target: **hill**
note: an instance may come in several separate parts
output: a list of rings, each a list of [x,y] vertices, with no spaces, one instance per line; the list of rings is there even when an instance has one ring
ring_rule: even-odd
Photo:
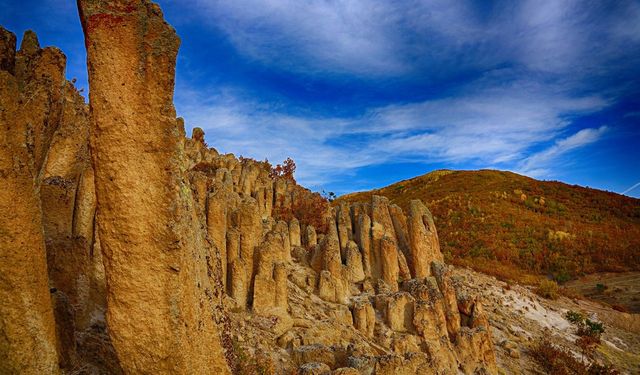
[[[640,269],[640,200],[609,192],[551,181],[540,181],[510,172],[492,170],[464,171],[438,170],[422,176],[402,181],[380,189],[341,196],[334,203],[345,201],[351,202],[368,200],[373,195],[383,195],[405,210],[412,199],[420,199],[427,203],[435,218],[443,253],[455,264],[468,266],[504,279],[531,281],[530,275],[548,275],[561,282],[594,272],[636,270]]]

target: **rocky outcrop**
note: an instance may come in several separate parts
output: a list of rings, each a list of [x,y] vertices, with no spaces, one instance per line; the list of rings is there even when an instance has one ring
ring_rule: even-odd
[[[399,354],[422,353],[424,347],[433,360],[432,369],[452,372],[461,367],[465,373],[474,373],[482,369],[493,374],[496,370],[489,343],[491,339],[488,322],[479,302],[475,300],[469,304],[461,303],[454,288],[449,269],[442,261],[434,223],[428,209],[419,201],[412,202],[408,217],[396,206],[390,205],[386,199],[374,196],[371,202],[349,206],[342,204],[335,208],[335,221],[330,223],[328,233],[316,249],[312,259],[323,259],[319,280],[319,296],[330,302],[352,304],[353,326],[367,337],[376,337],[381,345]],[[345,273],[348,285],[361,284],[360,288],[346,287],[350,292],[337,299],[335,292]],[[424,362],[396,363],[398,369],[424,366]],[[376,373],[383,373],[394,366],[385,361],[384,367],[378,362]],[[361,298],[358,293],[373,295],[375,302],[373,306]],[[354,238],[343,245],[339,241],[341,235]],[[350,221],[357,223],[353,229],[348,229]],[[352,302],[348,302],[350,294],[354,296]],[[355,262],[361,262],[356,268]]]
[[[56,345],[54,317],[48,283],[45,247],[42,225],[42,214],[36,180],[38,172],[29,137],[32,132],[31,126],[24,121],[25,102],[28,92],[24,90],[24,79],[14,74],[16,67],[15,45],[16,37],[0,26],[0,212],[0,301],[0,373],[13,373],[54,374],[59,372]],[[24,69],[25,60],[21,55],[18,70]]]
[[[375,312],[371,304],[368,299],[360,299],[354,301],[352,311],[353,309],[353,320],[355,328],[361,332],[367,337],[371,338],[374,334],[375,325],[376,319]]]
[[[410,263],[413,276],[418,278],[425,277],[430,275],[429,268],[432,261],[442,261],[442,255],[439,248],[439,244],[434,222],[431,214],[421,201],[417,200],[412,200],[410,204],[408,219],[409,250],[411,262]]]
[[[4,178],[0,203],[16,214],[2,217],[0,229],[12,235],[0,238],[0,292],[5,303],[0,305],[0,372],[54,373],[82,368],[95,373],[227,373],[249,365],[247,372],[284,373],[388,374],[393,373],[495,373],[495,360],[487,318],[479,298],[456,292],[449,267],[442,262],[435,225],[427,208],[420,201],[412,201],[407,214],[383,197],[375,196],[368,202],[330,206],[316,194],[296,184],[290,176],[277,176],[269,163],[222,154],[206,145],[204,130],[195,127],[190,138],[185,137],[183,120],[176,119],[172,100],[175,62],[179,40],[156,5],[146,0],[79,0],[80,14],[85,33],[91,90],[90,109],[64,76],[64,55],[56,49],[41,49],[34,34],[27,32],[19,52],[15,53],[15,37],[6,32],[0,33],[2,144],[0,166]]]
[[[209,277],[211,253],[197,221],[194,198],[185,175],[184,130],[176,118],[172,101],[173,95],[175,61],[180,42],[173,29],[165,22],[157,5],[145,0],[118,1],[80,0],[78,4],[85,36],[90,87],[90,104],[92,127],[91,141],[98,211],[96,223],[102,249],[107,283],[107,320],[114,346],[123,369],[130,373],[190,373],[196,368],[205,373],[230,373],[221,348],[219,328],[212,319],[217,302],[213,296],[220,293]]]
[[[52,298],[57,335],[59,364],[65,371],[81,366],[90,367],[97,366],[115,374],[121,371],[112,349],[104,320],[106,287],[99,243],[93,227],[96,204],[93,171],[90,161],[88,111],[83,99],[71,83],[64,79],[65,57],[59,50],[51,47],[40,48],[36,34],[27,30],[19,52],[7,47],[15,56],[5,60],[15,62],[11,69],[18,91],[10,92],[19,104],[8,128],[21,138],[22,149],[26,152],[23,162],[35,189],[38,208],[41,212],[39,233],[43,234],[46,251],[47,270],[36,274],[45,276],[48,270],[48,298]]]

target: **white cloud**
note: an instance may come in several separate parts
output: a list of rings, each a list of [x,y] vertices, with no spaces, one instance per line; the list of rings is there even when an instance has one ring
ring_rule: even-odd
[[[177,108],[189,125],[204,127],[209,143],[223,151],[278,161],[290,156],[298,162],[298,179],[310,186],[326,183],[362,167],[379,164],[409,161],[510,169],[541,177],[548,176],[551,166],[570,151],[596,142],[608,128],[585,129],[567,137],[567,128],[576,116],[600,111],[615,101],[614,95],[576,94],[606,74],[622,77],[629,72],[615,64],[632,64],[637,58],[630,52],[640,41],[634,32],[640,24],[640,7],[634,1],[622,0],[614,5],[577,0],[532,0],[500,3],[487,12],[479,11],[470,3],[439,0],[378,1],[374,0],[189,0],[199,11],[197,18],[222,31],[238,51],[271,69],[289,71],[293,74],[319,74],[321,80],[331,80],[332,74],[346,74],[347,78],[366,77],[400,78],[400,86],[417,78],[422,86],[431,81],[452,82],[448,96],[428,101],[392,104],[371,108],[353,108],[364,114],[353,117],[333,117],[324,113],[296,115],[287,104],[266,104],[259,98],[246,97],[242,92],[221,91],[213,94],[193,94],[177,89]],[[460,78],[454,75],[485,71],[485,76],[466,86],[462,92],[452,92]],[[532,150],[553,145],[532,155]]]
[[[377,148],[412,157],[421,157],[434,161],[445,161],[450,162],[473,161],[489,164],[502,163],[521,157],[532,145],[553,139],[571,122],[568,116],[598,111],[608,105],[606,101],[598,97],[571,98],[542,86],[521,83],[506,87],[471,90],[462,96],[399,106],[395,105],[374,110],[376,121],[373,125],[373,130],[398,132],[390,139],[385,139],[375,142]]]
[[[553,145],[542,151],[533,154],[524,159],[520,164],[519,169],[520,173],[535,177],[542,177],[547,174],[549,170],[560,156],[578,148],[591,144],[599,140],[608,130],[608,126],[602,126],[598,128],[585,128],[566,138],[556,140]]]
[[[199,10],[198,15],[204,22],[223,31],[239,51],[259,61],[281,69],[306,72],[330,72],[369,75],[396,76],[427,69],[434,75],[446,74],[457,67],[488,68],[507,62],[516,62],[536,71],[584,73],[600,65],[604,59],[618,58],[628,52],[631,44],[638,44],[640,39],[635,31],[640,23],[640,7],[633,1],[619,1],[614,6],[579,0],[530,0],[517,3],[508,2],[493,6],[485,19],[471,3],[442,0],[425,1],[329,0],[188,0]]]
[[[519,83],[499,88],[470,88],[466,95],[417,103],[399,104],[369,109],[363,115],[354,117],[336,117],[292,115],[275,106],[243,99],[239,92],[223,92],[216,95],[189,95],[186,90],[178,90],[177,109],[189,126],[198,126],[204,128],[209,144],[223,151],[278,162],[290,156],[298,163],[298,179],[306,185],[313,186],[325,184],[361,167],[398,162],[474,163],[482,166],[493,165],[532,173],[534,166],[546,163],[570,150],[593,141],[606,129],[580,131],[572,137],[559,140],[553,147],[540,154],[528,156],[531,148],[560,138],[572,116],[598,111],[608,105],[607,101],[595,96],[572,98],[543,86],[527,83]]]
[[[229,1],[207,0],[193,0],[202,11],[202,15],[214,25],[224,31],[239,50],[256,59],[275,64],[286,69],[326,70],[328,66],[336,70],[360,73],[373,72],[399,72],[405,69],[402,61],[394,57],[397,34],[393,29],[398,20],[393,3],[368,0],[355,1],[347,0],[334,0],[330,1],[318,0],[305,1],[293,0],[243,0]]]

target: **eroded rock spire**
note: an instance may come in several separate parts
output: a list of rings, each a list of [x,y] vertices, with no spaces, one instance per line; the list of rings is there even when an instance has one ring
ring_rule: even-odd
[[[26,137],[27,131],[21,119],[21,94],[19,80],[14,76],[16,36],[0,27],[0,213],[0,289],[0,374],[55,374],[59,372],[57,355],[54,318],[48,284],[45,246],[42,223],[42,212],[34,178],[35,172]]]
[[[213,296],[220,293],[208,276],[209,249],[198,226],[192,193],[184,174],[184,131],[181,123],[176,120],[173,97],[176,56],[180,42],[173,28],[164,21],[160,7],[147,0],[114,1],[96,0],[79,0],[78,4],[85,36],[90,87],[90,107],[92,119],[92,153],[99,210],[96,221],[104,256],[107,281],[107,320],[114,345],[123,368],[127,373],[182,374],[193,372],[223,374],[229,372],[221,346],[218,329],[213,318],[217,302]]]

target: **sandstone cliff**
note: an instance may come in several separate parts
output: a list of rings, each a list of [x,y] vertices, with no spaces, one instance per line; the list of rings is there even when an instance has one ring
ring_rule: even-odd
[[[0,119],[1,123],[0,142],[0,206],[2,210],[0,217],[0,350],[0,373],[21,373],[25,372],[50,374],[57,372],[56,342],[52,305],[48,284],[42,214],[37,183],[40,178],[43,150],[43,133],[51,134],[47,116],[60,114],[59,99],[62,93],[56,63],[60,62],[60,52],[54,49],[40,50],[33,34],[25,35],[20,52],[15,53],[16,37],[0,27]],[[48,82],[59,84],[52,88]]]
[[[78,4],[85,37],[90,84],[89,108],[64,74],[65,56],[56,48],[40,48],[34,33],[27,33],[17,53],[13,33],[0,29],[1,171],[2,175],[0,239],[0,373],[43,374],[63,372],[155,374],[268,373],[334,374],[497,373],[490,330],[480,299],[458,290],[440,251],[437,232],[429,210],[419,201],[413,201],[407,212],[376,195],[367,203],[315,206],[313,221],[304,209],[321,198],[289,179],[272,175],[269,164],[222,154],[204,144],[204,133],[196,127],[188,139],[172,104],[175,62],[180,41],[156,5],[146,0],[80,0]]]

